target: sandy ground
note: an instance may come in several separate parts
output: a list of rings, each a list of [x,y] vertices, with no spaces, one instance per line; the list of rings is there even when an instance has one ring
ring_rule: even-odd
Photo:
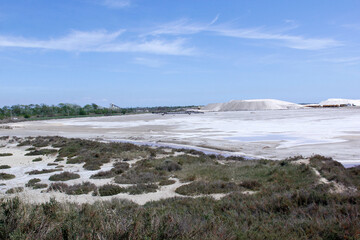
[[[0,169],[0,173],[14,174],[15,178],[8,180],[0,180],[0,197],[10,198],[16,196],[18,196],[28,203],[42,203],[47,202],[52,198],[62,202],[91,203],[99,201],[109,200],[113,198],[127,199],[141,205],[151,201],[157,201],[161,199],[176,197],[186,197],[175,192],[176,188],[189,183],[181,183],[177,178],[168,178],[175,181],[175,183],[167,186],[160,186],[156,192],[147,193],[136,195],[131,195],[127,193],[121,193],[114,196],[92,196],[92,193],[80,195],[68,195],[64,193],[56,192],[47,192],[46,188],[42,189],[34,189],[24,186],[30,179],[37,178],[41,180],[41,182],[49,185],[54,182],[49,180],[49,176],[62,172],[61,171],[43,174],[29,175],[28,172],[34,170],[53,169],[58,166],[48,166],[47,163],[53,163],[58,155],[40,156],[26,156],[28,146],[17,147],[18,142],[14,142],[10,143],[6,140],[0,140],[0,153],[13,153],[11,156],[0,157],[0,165],[8,165],[12,168],[4,169]],[[85,170],[82,164],[66,164],[66,160],[57,163],[62,166],[63,171],[73,172],[79,174],[80,178],[63,182],[69,185],[79,184],[83,182],[91,182],[97,186],[101,186],[107,184],[114,184],[114,178],[104,179],[90,179],[90,176],[100,171],[106,171],[111,169],[113,164],[116,160],[115,159],[108,163],[104,164],[100,170],[92,171]],[[19,193],[11,194],[6,194],[6,190],[17,187],[23,187],[24,191]],[[195,197],[209,196],[219,200],[227,194],[211,194],[209,195],[200,195]],[[142,159],[140,158],[127,161],[131,167],[138,161]],[[41,157],[43,161],[37,162],[31,161],[37,157]],[[116,184],[122,187],[128,187],[134,184]],[[159,159],[165,155],[158,155]]]
[[[333,109],[309,109],[287,110],[221,112],[187,115],[162,115],[148,114],[122,116],[85,118],[26,122],[7,124],[13,129],[6,129],[0,128],[0,136],[20,136],[57,135],[66,137],[99,138],[106,140],[125,140],[146,143],[155,143],[169,145],[199,147],[205,149],[211,149],[219,152],[275,159],[280,159],[291,156],[298,155],[309,156],[313,154],[320,154],[332,157],[345,165],[360,164],[360,108],[335,108]]]

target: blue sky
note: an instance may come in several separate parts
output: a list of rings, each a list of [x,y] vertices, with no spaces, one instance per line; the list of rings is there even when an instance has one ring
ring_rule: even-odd
[[[94,103],[105,106],[114,103],[121,106],[197,105],[236,99],[273,98],[294,102],[317,102],[331,97],[360,99],[360,1],[354,0],[330,1],[326,0],[282,1],[242,1],[184,0],[180,1],[140,0],[63,0],[59,1],[39,0],[0,0],[0,105],[40,103],[55,104],[62,102],[79,104]]]

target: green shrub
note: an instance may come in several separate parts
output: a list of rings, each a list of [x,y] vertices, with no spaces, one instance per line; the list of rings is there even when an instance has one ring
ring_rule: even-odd
[[[138,170],[134,169],[130,169],[130,170],[120,175],[115,177],[115,182],[121,184],[125,184],[152,183],[167,179],[167,175],[159,171],[148,169],[144,169]]]
[[[45,174],[54,172],[58,171],[62,171],[62,169],[44,169],[40,170],[33,170],[29,172],[25,172],[30,175]]]
[[[33,158],[32,162],[37,162],[42,161],[42,158],[39,157],[34,159]]]
[[[98,192],[100,196],[109,196],[116,195],[123,192],[125,192],[127,191],[123,188],[117,185],[111,184],[107,184],[98,188]]]
[[[11,188],[6,191],[6,194],[12,194],[19,193],[24,191],[24,188],[22,187],[13,187],[15,188]]]
[[[258,181],[254,180],[246,180],[242,182],[239,185],[250,190],[256,190],[260,188],[261,186],[261,185]]]
[[[8,165],[0,165],[0,169],[8,169],[12,167]]]
[[[52,181],[66,181],[80,178],[80,175],[75,173],[69,172],[61,172],[63,173],[55,174],[49,177],[49,180]]]
[[[0,153],[0,157],[12,156],[14,154],[10,153]]]
[[[167,179],[165,180],[163,180],[159,182],[159,184],[160,186],[171,185],[175,183],[176,181],[175,180]]]
[[[354,186],[355,182],[348,173],[342,164],[330,158],[319,155],[315,155],[311,157],[310,158],[310,165],[318,170],[323,177],[330,181],[336,181],[336,182],[344,184],[346,186]]]
[[[83,167],[84,169],[92,171],[99,170],[101,169],[101,164],[97,163],[89,162],[91,163],[85,163]]]
[[[143,194],[143,193],[156,192],[158,188],[159,187],[155,184],[137,184],[132,186],[131,186],[125,189],[125,191],[132,195]]]
[[[39,149],[41,150],[37,150],[31,151],[25,154],[25,156],[29,156],[44,155],[49,155],[56,154],[58,151],[55,149]]]
[[[113,171],[109,170],[110,171],[99,171],[99,172],[95,174],[90,176],[91,179],[104,179],[111,178],[115,176],[115,173]]]
[[[54,183],[50,184],[50,185],[47,190],[47,192],[54,191],[65,192],[69,186],[66,184],[61,182],[58,182]]]
[[[200,181],[196,181],[189,184],[181,186],[174,191],[177,193],[183,195],[190,195],[209,194],[222,193],[226,193],[234,191],[237,191],[241,189],[238,185],[232,182],[217,181],[211,182]]]
[[[24,150],[27,151],[33,151],[37,149],[34,147],[30,147]]]
[[[80,184],[71,185],[73,186],[68,186],[66,190],[65,189],[66,194],[70,195],[74,195],[87,194],[92,191],[95,191],[97,188],[95,184],[88,182],[84,182]]]
[[[7,180],[15,178],[15,175],[11,174],[4,173],[0,173],[0,180]]]
[[[24,185],[27,187],[32,187],[37,183],[41,182],[42,181],[38,178],[32,178],[34,179],[30,179],[27,184]]]
[[[33,185],[33,189],[41,189],[46,188],[49,186],[47,184],[43,183],[36,183]]]
[[[56,162],[64,161],[64,158],[59,157],[55,159],[55,163]]]
[[[178,171],[182,169],[180,165],[179,164],[174,162],[170,160],[167,160],[163,161],[160,165],[155,168],[158,170],[168,171],[170,172],[174,171]]]

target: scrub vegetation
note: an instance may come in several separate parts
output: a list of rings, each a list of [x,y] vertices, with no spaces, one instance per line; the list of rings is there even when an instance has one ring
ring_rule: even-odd
[[[97,116],[104,116],[124,114],[130,114],[150,112],[160,112],[179,111],[183,111],[189,108],[193,108],[195,106],[190,106],[148,107],[126,108],[113,108],[103,107],[98,105],[94,103],[84,105],[83,107],[76,104],[62,103],[56,105],[37,104],[5,106],[0,109],[0,122],[18,121],[25,120],[40,120],[56,118],[70,118],[74,117]]]
[[[0,153],[0,157],[12,156],[14,154],[10,153]]]
[[[110,170],[94,172],[88,181],[72,185],[61,182],[80,177],[77,173],[64,172],[52,175],[49,179],[57,182],[51,183],[44,192],[56,191],[70,195],[85,195],[102,199],[112,199],[93,203],[78,204],[66,202],[58,202],[54,199],[42,204],[31,204],[21,200],[14,195],[8,199],[0,199],[0,239],[189,239],[360,239],[360,167],[346,169],[330,158],[315,155],[304,162],[301,156],[278,161],[260,160],[246,160],[240,157],[226,157],[206,154],[193,150],[176,150],[169,152],[162,149],[123,143],[102,143],[94,141],[56,137],[40,137],[22,140],[25,145],[58,148],[58,158],[62,158],[69,164],[81,164],[86,171],[89,166],[111,166]],[[117,199],[123,194],[145,194],[159,191],[179,181],[181,183],[175,191],[178,197],[148,202],[144,205]],[[40,179],[33,178],[25,186],[29,188],[46,188]],[[109,183],[96,186],[93,179],[108,179]],[[210,194],[221,194],[222,198],[215,200]],[[34,170],[43,173],[56,169]],[[136,159],[131,165],[127,161]],[[327,181],[320,181],[321,177]]]

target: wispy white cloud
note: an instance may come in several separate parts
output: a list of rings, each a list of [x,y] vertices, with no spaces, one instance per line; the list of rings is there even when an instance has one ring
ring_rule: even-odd
[[[311,50],[318,50],[323,49],[340,46],[343,44],[335,40],[328,38],[308,38],[301,36],[284,34],[280,33],[271,33],[264,31],[260,28],[261,29],[230,29],[220,27],[215,29],[216,33],[223,36],[248,39],[265,40],[270,40],[279,41],[281,45],[287,47],[296,49]]]
[[[133,63],[146,66],[149,67],[156,68],[160,67],[164,65],[164,62],[158,59],[150,58],[136,57],[138,58],[134,58]]]
[[[284,33],[285,30],[275,31],[266,30],[265,28],[237,28],[224,24],[215,24],[219,17],[217,17],[208,24],[196,23],[192,23],[186,19],[182,19],[163,25],[148,34],[153,35],[184,35],[195,34],[203,32],[210,32],[217,35],[243,39],[268,40],[276,41],[283,46],[289,48],[309,50],[317,50],[340,46],[343,44],[336,40],[329,38],[309,38],[298,35],[292,35]],[[291,29],[295,28],[297,25],[293,25]]]
[[[100,3],[105,6],[111,8],[122,8],[127,7],[131,5],[131,1],[129,0],[100,0]]]
[[[115,32],[109,32],[102,30],[100,31],[89,31],[91,32],[74,31],[63,37],[46,40],[37,40],[19,37],[4,36],[0,35],[0,47],[6,47],[29,48],[42,49],[57,50],[77,52],[140,52],[157,54],[176,55],[191,55],[194,53],[194,49],[185,47],[185,39],[177,39],[170,41],[157,39],[153,40],[119,41],[119,37],[124,33],[124,30],[120,30]]]

